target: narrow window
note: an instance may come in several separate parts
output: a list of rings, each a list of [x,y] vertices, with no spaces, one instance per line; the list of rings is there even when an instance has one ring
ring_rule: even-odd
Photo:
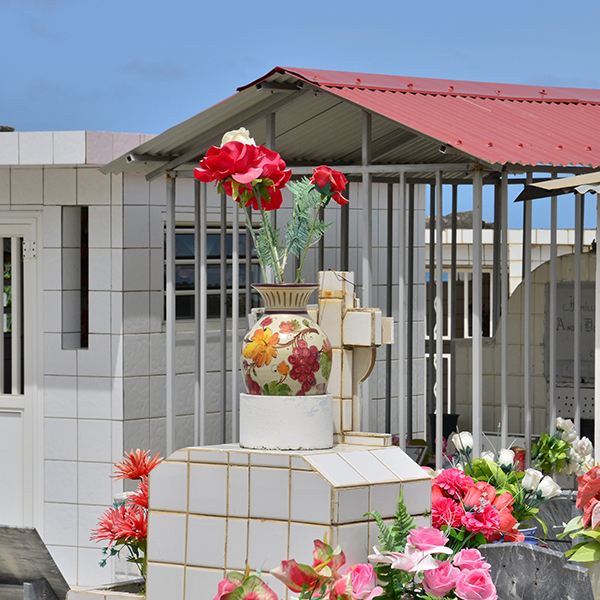
[[[89,320],[88,308],[89,286],[88,231],[88,207],[63,207],[62,213],[62,349],[88,348]]]

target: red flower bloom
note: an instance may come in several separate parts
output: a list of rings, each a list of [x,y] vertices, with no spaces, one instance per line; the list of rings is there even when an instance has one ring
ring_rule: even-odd
[[[344,205],[348,203],[348,199],[344,198],[340,193],[346,189],[347,183],[347,179],[342,173],[326,166],[320,166],[313,169],[314,173],[311,181],[322,194],[330,196],[340,205]]]
[[[496,491],[494,487],[484,481],[479,481],[469,488],[464,496],[463,501],[464,505],[468,507],[478,507],[486,503],[492,503],[496,497]]]
[[[221,181],[231,177],[240,183],[247,183],[260,176],[262,171],[257,164],[257,147],[250,144],[244,144],[238,141],[233,141],[225,144],[221,147],[211,147],[204,158],[200,162],[200,167],[194,170],[194,177],[204,182]]]
[[[473,479],[459,469],[453,468],[442,471],[433,481],[433,483],[443,490],[447,495],[453,498],[460,499],[464,496],[465,492],[473,485]]]
[[[471,512],[465,511],[465,512],[462,518],[462,523],[468,531],[475,533],[482,532],[486,537],[498,532],[500,525],[500,517],[497,509],[492,504],[487,504],[480,509]]]
[[[454,528],[460,528],[464,511],[463,507],[457,502],[450,498],[442,497],[433,502],[432,501],[431,512],[432,526],[439,529],[444,525],[448,525]]]
[[[129,503],[140,507],[148,510],[148,481],[146,477],[143,477],[135,493],[129,497]]]
[[[132,449],[130,453],[125,453],[123,461],[115,463],[115,474],[111,476],[116,480],[129,479],[140,479],[149,475],[150,471],[163,461],[159,453],[149,459],[149,450],[142,450],[138,449],[134,452]]]
[[[576,507],[580,509],[585,509],[586,505],[591,499],[600,494],[600,467],[595,466],[583,475],[577,478],[579,485],[576,503]]]
[[[99,520],[97,529],[93,529],[91,539],[96,541],[105,540],[109,541],[108,547],[119,540],[124,539],[136,539],[138,540],[147,538],[147,515],[144,509],[135,505],[122,505],[115,508],[111,508],[106,511]]]

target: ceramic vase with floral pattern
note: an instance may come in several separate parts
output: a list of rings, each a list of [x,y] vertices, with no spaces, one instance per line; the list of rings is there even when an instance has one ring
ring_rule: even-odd
[[[247,393],[251,395],[289,396],[298,395],[318,395],[326,393],[332,362],[332,348],[327,336],[316,322],[310,318],[307,312],[307,303],[310,296],[318,286],[314,284],[254,284],[254,288],[259,292],[265,303],[265,312],[245,336],[242,345],[241,366]]]

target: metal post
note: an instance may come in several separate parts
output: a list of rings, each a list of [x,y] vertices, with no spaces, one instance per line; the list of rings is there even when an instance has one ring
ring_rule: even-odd
[[[174,412],[176,335],[175,322],[176,317],[175,278],[175,217],[176,195],[176,178],[169,172],[167,176],[166,221],[166,346],[166,456],[171,455],[175,449],[175,416]]]
[[[221,193],[220,232],[220,326],[221,348],[220,372],[221,388],[221,409],[220,413],[221,419],[221,443],[226,443],[227,439],[226,414],[227,382],[227,288],[227,199],[225,193]]]
[[[582,216],[583,212],[582,207],[583,202],[581,194],[575,193],[575,241],[574,264],[574,363],[574,369],[573,373],[574,387],[574,423],[578,431],[581,431],[581,406],[580,391],[581,379],[580,350],[581,334],[580,330],[581,320],[581,262],[582,240]]]
[[[414,350],[413,346],[414,332],[414,239],[414,223],[415,197],[414,183],[409,186],[408,211],[408,221],[407,268],[406,315],[406,376],[407,380],[406,387],[407,408],[406,425],[406,431],[407,439],[411,440],[413,436],[413,362]]]
[[[429,280],[426,285],[427,293],[426,322],[428,342],[427,347],[427,374],[426,419],[427,424],[428,415],[435,413],[435,404],[434,387],[436,379],[435,364],[435,328],[436,324],[435,301],[435,224],[438,216],[435,209],[436,205],[436,189],[434,185],[430,185],[430,206],[429,237]],[[426,439],[429,439],[430,433],[430,429],[426,425]],[[430,440],[432,447],[435,445],[435,439]]]
[[[526,465],[531,464],[531,440],[532,430],[531,397],[532,393],[531,382],[531,220],[532,212],[531,201],[523,202],[523,288],[524,292],[523,317],[523,368],[524,372],[523,387],[523,410],[526,457]],[[527,184],[531,183],[531,172],[527,176]]]
[[[202,308],[201,301],[205,296],[205,291],[202,287],[202,270],[206,271],[206,262],[202,248],[206,233],[202,223],[202,206],[205,201],[203,194],[203,188],[206,184],[194,179],[194,295],[195,359],[194,406],[194,442],[196,446],[204,444],[204,426],[205,396],[203,386],[205,378],[203,359],[205,350],[202,343],[205,323],[202,318]]]
[[[239,346],[239,300],[240,296],[239,285],[239,210],[235,203],[233,207],[232,230],[232,311],[231,341],[232,355],[231,391],[232,407],[232,430],[231,439],[234,444],[239,440],[238,429],[238,406],[239,402],[238,387],[238,379],[240,366],[238,360],[236,360],[235,351]]]
[[[436,232],[436,259],[435,272],[436,276],[435,317],[435,382],[434,395],[436,399],[436,469],[442,469],[442,457],[443,417],[445,412],[443,404],[444,396],[443,341],[444,318],[443,303],[443,254],[442,231],[443,197],[442,172],[438,171],[436,175]]]
[[[371,306],[372,266],[372,218],[373,214],[372,201],[372,175],[368,173],[362,176],[361,215],[362,276],[363,306],[367,307]],[[362,129],[362,166],[369,166],[371,161],[371,114],[363,110]],[[362,385],[362,431],[370,431],[370,393],[368,379]]]
[[[492,321],[490,329],[490,335],[495,336],[500,316],[501,308],[501,229],[502,198],[501,186],[497,183],[494,187],[494,215],[493,250],[493,260],[492,289],[490,294],[491,304],[491,317]]]
[[[550,269],[549,306],[549,347],[548,351],[549,363],[549,416],[548,431],[552,434],[555,430],[557,412],[556,405],[556,326],[557,304],[557,196],[551,197],[551,246]],[[554,173],[552,179],[557,178]]]
[[[481,168],[477,168],[473,174],[473,285],[472,328],[473,332],[472,341],[472,406],[473,438],[474,442],[473,457],[476,458],[480,456],[482,441],[482,420],[483,388],[482,365],[482,194],[483,180]]]
[[[393,191],[394,185],[391,183],[387,185],[387,242],[386,265],[386,309],[387,317],[393,317],[393,308],[392,304],[393,300],[392,290],[393,270],[393,233],[394,229],[393,212]],[[386,367],[385,416],[385,432],[392,433],[391,427],[392,417],[391,412],[392,378],[392,346],[387,344],[385,362]]]
[[[448,310],[450,321],[449,329],[451,341],[456,338],[456,308],[457,304],[456,299],[457,257],[457,214],[458,192],[458,187],[455,183],[452,187],[452,231],[451,254],[450,294]],[[456,413],[456,372],[454,356],[454,349],[452,349],[451,358],[451,366],[450,373],[451,377],[450,390],[450,413]]]
[[[407,393],[407,362],[406,357],[407,353],[406,286],[406,172],[400,174],[398,197],[398,282],[399,287],[398,296],[398,427],[399,445],[401,449],[405,449],[406,445],[408,413],[408,406],[412,404],[412,399]]]
[[[22,269],[22,246],[21,238],[15,237],[11,237],[11,319],[11,380],[12,394],[17,395],[22,393],[21,386],[21,356],[22,346],[21,342],[22,330]],[[2,343],[5,336],[2,336]]]
[[[594,457],[596,463],[600,462],[600,364],[600,326],[597,324],[595,328],[594,376],[594,396],[596,400],[594,406]],[[595,280],[595,306],[600,308],[600,261],[598,257],[600,246],[600,193],[596,197],[597,206],[596,217],[597,217],[596,228],[596,257]]]
[[[500,191],[501,215],[501,307],[501,424],[501,447],[508,448],[508,424],[509,420],[508,411],[508,333],[509,311],[508,303],[509,297],[508,245],[508,172],[503,172]]]

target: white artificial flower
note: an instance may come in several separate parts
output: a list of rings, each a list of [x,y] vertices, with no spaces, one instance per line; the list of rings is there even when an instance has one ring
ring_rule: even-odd
[[[499,451],[498,456],[498,463],[502,466],[508,467],[512,467],[514,460],[514,451],[510,449],[504,449],[504,448]]]
[[[586,437],[582,437],[577,443],[573,444],[573,446],[577,451],[582,458],[582,459],[587,456],[593,454],[593,446],[590,440]]]
[[[493,462],[495,462],[495,455],[493,452],[489,451],[485,451],[481,453],[480,458],[482,459],[489,460]]]
[[[473,437],[471,433],[466,431],[461,432],[452,434],[450,440],[458,451],[462,451],[468,453],[472,452],[473,446]]]
[[[556,422],[556,426],[557,430],[561,431],[561,435],[562,439],[568,443],[572,443],[578,438],[574,423],[569,419],[563,419],[557,416]]]
[[[227,143],[233,141],[238,141],[248,145],[256,145],[254,139],[250,137],[250,133],[247,129],[242,127],[242,128],[235,130],[230,131],[224,134],[221,143],[221,147]]]
[[[543,478],[543,474],[539,471],[532,468],[527,468],[521,481],[522,487],[527,491],[536,491],[540,482]]]
[[[551,476],[545,476],[540,482],[538,486],[537,490],[541,495],[542,498],[549,499],[561,493],[561,489]]]

